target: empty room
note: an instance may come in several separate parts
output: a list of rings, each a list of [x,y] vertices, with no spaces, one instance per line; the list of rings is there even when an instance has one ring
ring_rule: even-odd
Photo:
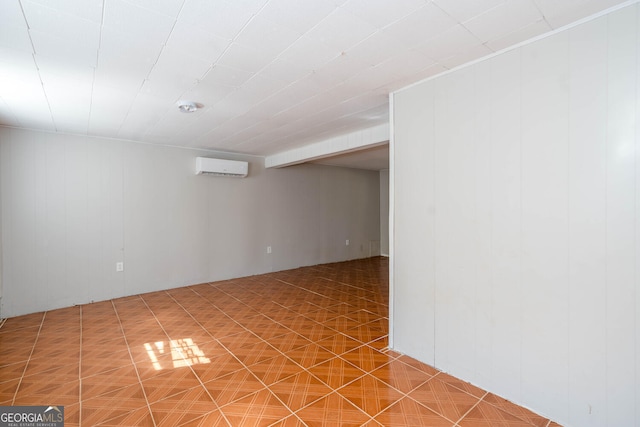
[[[424,426],[474,427],[640,426],[640,1],[602,0],[3,0],[0,4],[0,425],[97,426]]]

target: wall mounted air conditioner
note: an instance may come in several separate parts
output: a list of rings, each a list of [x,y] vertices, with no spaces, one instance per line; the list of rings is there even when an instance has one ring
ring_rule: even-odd
[[[196,174],[206,174],[219,176],[238,177],[246,177],[248,173],[248,162],[200,157],[196,157]]]

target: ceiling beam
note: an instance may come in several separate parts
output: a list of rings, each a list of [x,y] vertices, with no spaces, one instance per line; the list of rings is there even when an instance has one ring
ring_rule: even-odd
[[[389,123],[342,135],[322,141],[286,151],[265,157],[265,168],[279,168],[307,162],[346,153],[357,151],[362,149],[369,148],[384,144],[389,141]]]

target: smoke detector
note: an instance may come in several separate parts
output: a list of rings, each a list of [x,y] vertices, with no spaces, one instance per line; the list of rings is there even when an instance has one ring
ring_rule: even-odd
[[[198,108],[198,106],[195,102],[189,101],[179,101],[178,104],[178,110],[184,113],[191,113],[195,112]]]

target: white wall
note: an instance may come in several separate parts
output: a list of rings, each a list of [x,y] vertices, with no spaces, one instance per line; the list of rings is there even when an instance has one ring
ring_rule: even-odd
[[[390,193],[389,184],[389,179],[390,173],[389,169],[380,170],[380,249],[381,255],[389,256],[389,191]]]
[[[9,317],[26,313],[202,282],[244,276],[302,266],[369,256],[369,242],[379,240],[379,172],[312,165],[264,170],[262,157],[250,157],[250,177],[242,179],[195,175],[195,156],[202,155],[214,157],[214,153],[142,144],[124,141],[0,128],[0,204],[3,290],[0,317]],[[125,271],[119,274],[114,268],[117,261],[124,261]],[[267,245],[272,246],[272,254],[265,253]]]
[[[393,347],[569,426],[640,426],[640,66],[640,10],[637,4],[393,94],[394,201],[393,292]]]

